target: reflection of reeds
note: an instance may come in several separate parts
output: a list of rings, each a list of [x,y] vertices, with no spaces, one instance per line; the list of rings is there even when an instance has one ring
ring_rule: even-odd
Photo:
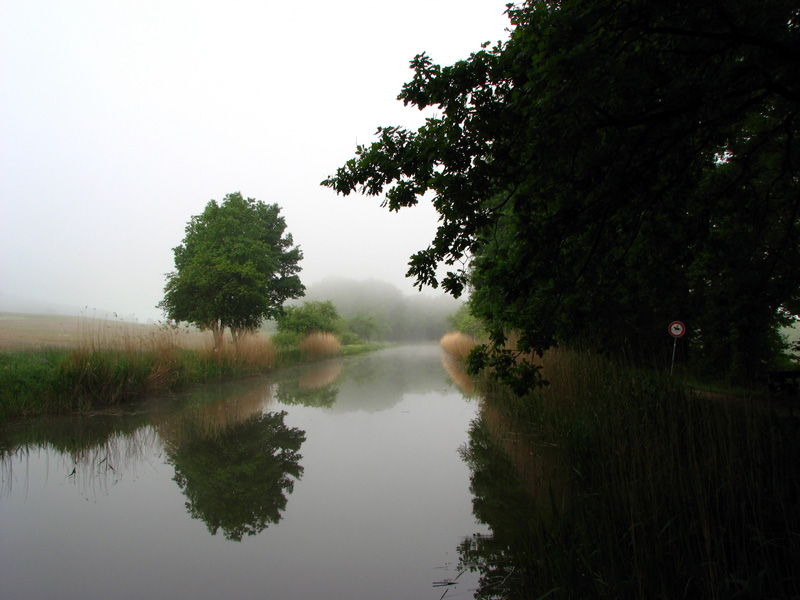
[[[455,331],[447,333],[441,338],[440,343],[441,347],[450,355],[457,359],[464,360],[469,354],[475,345],[473,338],[461,332]]]
[[[16,477],[12,471],[16,465],[24,470],[23,480],[26,486],[29,468],[27,464],[32,454],[45,453],[48,461],[48,468],[52,464],[57,471],[57,477],[77,486],[85,493],[107,490],[109,482],[116,483],[147,460],[147,455],[154,447],[156,440],[155,430],[148,425],[129,432],[114,432],[96,443],[72,449],[46,442],[19,446],[10,452],[0,453],[0,468],[2,472],[0,487],[0,497],[11,492]]]
[[[157,430],[162,439],[172,445],[178,445],[186,437],[213,438],[230,428],[248,420],[257,414],[261,414],[274,400],[274,385],[265,382],[264,385],[259,385],[228,399],[220,399],[187,409],[175,415],[163,416],[155,416],[153,420]]]
[[[554,498],[561,504],[566,498],[566,487],[569,476],[568,463],[562,449],[540,437],[534,437],[528,432],[518,430],[518,425],[501,410],[490,402],[481,402],[481,417],[493,439],[503,451],[511,463],[520,482],[528,492],[539,510],[546,511],[551,507],[550,501]]]
[[[459,331],[454,331],[445,334],[440,340],[440,344],[448,359],[443,358],[443,364],[453,380],[464,391],[469,395],[474,391],[474,383],[471,379],[468,384],[463,367],[470,353],[476,345],[474,338]],[[535,354],[522,352],[517,350],[517,345],[520,337],[518,332],[512,330],[507,337],[502,349],[514,352],[514,358],[518,364],[522,361],[540,362]]]
[[[444,351],[441,358],[443,366],[452,380],[467,397],[472,396],[475,391],[475,383],[472,377],[467,374],[464,366],[467,357],[475,345],[474,339],[470,336],[458,331],[445,333],[440,340],[440,345]]]
[[[467,374],[464,367],[463,362],[447,352],[443,352],[441,355],[442,364],[448,375],[452,381],[461,391],[467,397],[473,397],[476,388],[474,378]]]
[[[332,360],[313,366],[301,374],[298,380],[298,384],[301,389],[317,390],[328,386],[332,384],[338,379],[342,372],[343,364],[341,360]]]
[[[111,436],[102,444],[73,454],[72,458],[75,464],[75,472],[73,476],[78,483],[86,488],[100,486],[105,487],[110,479],[116,481],[122,478],[123,474],[142,464],[147,454],[153,447],[156,437],[154,429],[149,426],[139,428],[131,433],[116,433]]]
[[[299,341],[298,346],[303,356],[307,359],[316,359],[340,355],[341,351],[341,344],[338,338],[334,334],[327,332],[313,332],[304,337]]]
[[[121,431],[110,431],[111,423],[131,423],[131,416],[124,416],[121,421],[114,420],[105,425],[108,414],[100,413],[94,417],[75,417],[80,424],[91,418],[91,425],[83,425],[66,436],[56,437],[57,443],[49,436],[0,449],[0,497],[11,492],[11,484],[18,478],[12,469],[25,468],[31,454],[44,451],[58,470],[59,476],[89,492],[107,488],[109,482],[116,482],[129,472],[144,464],[158,448],[159,440],[168,447],[176,447],[186,439],[213,438],[235,426],[263,413],[274,401],[275,385],[264,380],[260,385],[246,384],[246,391],[241,392],[242,386],[231,384],[209,387],[215,391],[208,397],[199,399],[203,403],[180,407],[178,403],[161,405],[167,412],[154,411],[145,418],[147,425],[138,425],[140,417],[133,419],[135,427],[127,426]]]

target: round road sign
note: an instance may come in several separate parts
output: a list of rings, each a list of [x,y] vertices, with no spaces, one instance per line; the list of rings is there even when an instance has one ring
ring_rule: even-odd
[[[682,337],[686,333],[686,328],[684,324],[680,321],[673,321],[669,326],[669,331],[670,335],[676,338]]]

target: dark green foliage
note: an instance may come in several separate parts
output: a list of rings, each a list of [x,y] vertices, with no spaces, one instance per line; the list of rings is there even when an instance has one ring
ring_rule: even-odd
[[[278,401],[287,406],[298,405],[309,407],[330,408],[335,404],[339,394],[339,390],[338,386],[332,384],[320,386],[304,385],[297,379],[287,379],[279,383],[275,396]]]
[[[316,332],[327,332],[337,336],[341,343],[345,345],[361,344],[382,329],[374,316],[360,313],[351,319],[344,319],[339,313],[332,301],[325,301],[307,301],[299,306],[288,306],[284,308],[283,314],[277,317],[278,334],[272,337],[276,344],[283,346],[296,345],[303,336]]]
[[[342,328],[337,336],[341,344],[346,346],[349,345],[359,345],[370,342],[368,338],[364,338],[350,328],[350,323],[344,320],[343,323]]]
[[[448,317],[448,321],[453,329],[471,336],[476,339],[481,339],[486,337],[486,331],[482,322],[473,315],[469,302],[467,302],[462,304],[454,314]]]
[[[54,397],[58,366],[64,360],[67,351],[53,349],[35,352],[31,351],[0,352],[0,418],[24,413],[33,410]]]
[[[286,351],[290,351],[297,354],[297,357],[293,357],[289,362],[294,362],[294,360],[299,359],[300,353],[298,345],[303,335],[298,332],[292,331],[286,331],[273,334],[271,338],[273,342],[281,351],[281,356],[285,356]]]
[[[256,535],[273,523],[279,522],[287,501],[287,495],[293,491],[294,480],[301,477],[304,468],[298,463],[302,457],[298,452],[305,439],[305,433],[300,429],[287,427],[284,423],[285,412],[271,412],[258,415],[217,435],[197,435],[182,439],[168,450],[169,459],[175,468],[175,480],[187,498],[186,507],[193,518],[203,520],[213,535],[220,529],[228,540],[240,541],[244,535]]]
[[[276,317],[278,330],[280,333],[289,332],[301,335],[305,335],[315,332],[327,332],[336,334],[341,327],[340,317],[333,303],[329,301],[304,302],[301,306],[287,306],[280,315]]]
[[[299,247],[294,247],[291,234],[285,234],[286,224],[277,204],[269,205],[251,198],[245,199],[237,192],[226,196],[221,204],[210,200],[202,214],[191,218],[182,244],[174,249],[176,270],[168,275],[164,298],[159,305],[170,320],[189,322],[199,327],[213,329],[217,348],[221,345],[225,328],[230,328],[236,341],[244,332],[256,330],[264,319],[274,318],[280,314],[285,300],[302,296],[304,288],[297,275],[302,254]]]
[[[444,68],[422,54],[413,59],[414,78],[404,86],[400,99],[419,108],[434,107],[438,113],[415,132],[394,127],[380,128],[377,142],[357,148],[356,156],[323,183],[340,193],[386,194],[384,203],[391,211],[410,206],[430,191],[441,222],[430,246],[411,257],[409,273],[421,285],[440,285],[456,296],[471,286],[473,311],[487,326],[498,349],[511,328],[521,332],[520,350],[543,350],[555,343],[590,346],[663,362],[671,344],[666,327],[675,318],[686,322],[695,359],[710,369],[750,381],[770,366],[772,331],[789,316],[800,313],[800,147],[797,143],[800,126],[800,22],[795,1],[713,0],[704,3],[607,0],[570,0],[561,2],[528,2],[509,11],[513,28],[509,41]],[[454,267],[440,282],[436,269],[443,263]]]

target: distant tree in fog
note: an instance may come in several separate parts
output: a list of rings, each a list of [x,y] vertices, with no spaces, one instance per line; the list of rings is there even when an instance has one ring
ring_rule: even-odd
[[[374,315],[361,312],[347,320],[349,328],[363,340],[368,341],[378,336],[383,329],[382,325]]]
[[[304,302],[301,306],[288,306],[276,317],[278,332],[289,332],[304,335],[315,332],[327,332],[337,334],[341,328],[341,319],[334,305],[329,301]]]
[[[305,296],[310,300],[327,301],[332,302],[339,314],[348,321],[352,330],[359,333],[352,325],[352,320],[359,315],[374,318],[381,330],[369,334],[371,339],[383,339],[396,341],[437,340],[450,329],[447,318],[456,311],[461,302],[446,295],[435,297],[423,294],[405,295],[401,290],[389,283],[372,279],[368,280],[357,280],[338,278],[330,278],[309,286]]]

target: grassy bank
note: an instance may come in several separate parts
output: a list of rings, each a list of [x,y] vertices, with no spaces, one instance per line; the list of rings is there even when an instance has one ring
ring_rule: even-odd
[[[472,468],[476,502],[495,533],[490,541],[477,540],[464,554],[484,572],[486,586],[504,584],[506,597],[535,598],[548,594],[550,598],[738,598],[797,597],[800,591],[800,438],[796,419],[773,412],[759,400],[715,398],[693,394],[683,382],[660,372],[644,372],[602,356],[554,349],[543,358],[543,372],[550,385],[523,399],[485,383],[480,420],[473,425],[473,441],[465,453]],[[503,472],[502,463],[514,474],[503,482],[504,489],[487,490],[486,481]],[[513,498],[522,499],[513,527],[506,526]],[[491,452],[502,458],[486,467]]]
[[[230,346],[216,353],[212,348],[189,348],[160,340],[156,343],[134,347],[113,345],[99,346],[82,345],[74,348],[27,349],[0,353],[0,418],[81,410],[123,402],[148,395],[167,393],[181,389],[191,384],[225,380],[268,372],[276,362],[277,352],[268,340],[246,340],[237,347]]]
[[[173,392],[194,384],[222,381],[267,373],[275,368],[341,354],[343,348],[333,336],[315,336],[300,340],[298,346],[276,347],[266,335],[256,334],[246,337],[237,345],[230,343],[215,352],[210,336],[194,331],[163,327],[143,329],[137,326],[127,329],[118,323],[91,322],[84,325],[74,344],[58,347],[8,349],[0,352],[0,420],[20,416],[83,410],[119,403],[146,396]]]

